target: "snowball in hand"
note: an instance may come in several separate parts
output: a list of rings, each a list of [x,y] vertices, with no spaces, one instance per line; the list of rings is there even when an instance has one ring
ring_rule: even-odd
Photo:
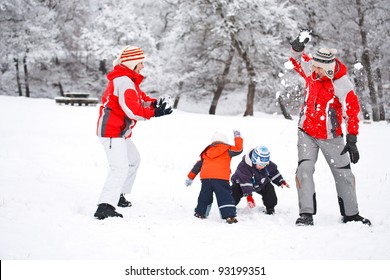
[[[300,32],[299,37],[299,42],[305,42],[305,39],[309,38],[308,39],[306,42],[311,41],[311,30],[304,30]]]

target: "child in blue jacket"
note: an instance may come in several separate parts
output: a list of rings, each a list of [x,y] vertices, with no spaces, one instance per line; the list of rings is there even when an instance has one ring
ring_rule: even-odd
[[[265,213],[271,215],[275,213],[274,209],[277,204],[277,198],[273,183],[281,187],[285,187],[289,188],[290,187],[279,172],[276,164],[270,161],[270,152],[266,146],[259,146],[249,151],[243,158],[231,178],[232,184],[232,193],[236,206],[244,195],[247,199],[248,205],[251,209],[256,206],[256,205],[251,193],[256,192],[262,196],[263,203],[266,208]]]

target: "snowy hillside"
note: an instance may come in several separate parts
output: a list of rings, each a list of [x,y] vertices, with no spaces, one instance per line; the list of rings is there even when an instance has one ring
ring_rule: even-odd
[[[0,96],[0,226],[0,259],[6,260],[126,260],[127,264],[171,263],[175,265],[189,264],[258,265],[271,261],[271,268],[277,261],[330,260],[390,260],[390,172],[389,161],[390,125],[384,122],[368,124],[362,123],[358,143],[361,160],[352,167],[356,176],[358,200],[361,215],[370,219],[374,225],[370,227],[357,223],[341,224],[333,178],[323,157],[319,157],[315,172],[318,208],[314,227],[297,227],[294,222],[298,216],[298,205],[294,179],[297,161],[296,140],[297,121],[286,120],[281,117],[258,113],[253,117],[231,116],[214,116],[176,111],[168,116],[138,123],[134,130],[133,139],[141,154],[141,165],[132,194],[127,196],[134,207],[117,210],[124,215],[124,219],[114,218],[100,221],[92,218],[107,170],[107,162],[100,143],[95,135],[98,107],[58,106],[51,100]],[[276,189],[279,201],[275,216],[264,215],[260,196],[254,195],[258,207],[249,210],[243,200],[238,206],[238,224],[228,225],[220,219],[217,207],[213,205],[208,220],[199,220],[192,216],[201,184],[198,177],[190,187],[184,187],[185,177],[216,130],[226,133],[233,142],[233,129],[239,129],[244,139],[244,152],[257,145],[264,144],[270,148],[271,157],[292,188]],[[232,160],[233,171],[240,160],[240,156]],[[291,274],[274,269],[271,275]],[[354,267],[355,263],[346,262],[345,266]],[[115,271],[123,277],[123,271]]]

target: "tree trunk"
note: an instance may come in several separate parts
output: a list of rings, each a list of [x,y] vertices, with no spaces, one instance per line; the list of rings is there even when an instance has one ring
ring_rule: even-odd
[[[376,74],[378,90],[379,105],[378,103],[379,109],[379,116],[380,120],[384,120],[386,119],[385,112],[383,97],[383,87],[381,71],[379,67],[376,70]]]
[[[231,33],[231,38],[233,45],[237,51],[240,57],[244,60],[249,79],[246,109],[244,113],[244,116],[253,116],[253,111],[254,99],[257,81],[256,80],[256,74],[251,60],[246,50],[244,50],[242,44],[237,38],[235,33]],[[234,18],[233,21],[234,23]]]
[[[356,88],[355,89],[357,94],[359,98],[359,101],[360,105],[364,120],[370,120],[370,115],[367,109],[366,103],[365,100],[362,95],[361,92],[363,92],[361,84],[362,83],[361,81],[357,81],[357,78],[355,78],[355,84]]]
[[[23,58],[23,62],[24,72],[25,83],[26,97],[30,97],[30,96],[29,79],[27,65],[27,54],[25,54]]]
[[[372,110],[373,121],[379,121],[380,119],[379,114],[379,110],[377,102],[377,95],[374,82],[374,77],[371,65],[371,61],[370,54],[368,46],[367,37],[367,32],[364,26],[364,13],[362,10],[362,4],[361,0],[356,0],[358,14],[360,34],[361,34],[363,50],[362,59],[363,65],[364,65],[367,77],[369,92],[371,102]]]
[[[364,90],[364,86],[363,75],[362,70],[356,70],[355,68],[354,73],[354,75],[355,91],[359,99],[359,101],[364,120],[370,120],[370,115],[367,109],[366,102],[366,100],[363,95]]]
[[[19,96],[23,96],[22,91],[22,86],[20,80],[20,74],[19,69],[18,58],[16,57],[15,56],[14,60],[16,71],[16,78],[18,90]]]
[[[63,88],[61,82],[59,82],[58,85],[59,85],[60,93],[61,96],[64,97],[64,93]]]
[[[107,74],[106,60],[104,59],[102,60],[100,60],[99,63],[99,71],[101,71],[103,75]]]
[[[256,81],[255,81],[251,79],[251,80],[248,85],[247,101],[246,108],[246,109],[243,116],[253,116],[254,114],[254,99],[256,87]]]
[[[362,60],[364,65],[366,66],[365,69],[367,77],[369,92],[371,103],[372,111],[373,121],[379,121],[379,109],[377,101],[377,95],[374,82],[374,79],[371,66],[371,60],[369,55],[369,51],[366,49],[365,51],[364,49]]]
[[[180,94],[177,94],[175,97],[173,108],[173,109],[177,109],[179,101],[180,101]]]
[[[227,60],[225,63],[225,65],[223,73],[217,79],[217,87],[215,92],[214,93],[213,99],[209,110],[209,114],[215,115],[218,102],[223,91],[226,82],[226,78],[230,70],[230,67],[233,59],[234,53],[234,49],[231,45],[231,47],[229,51]]]
[[[377,67],[375,71],[376,75],[376,80],[378,93],[379,105],[378,103],[379,109],[379,116],[380,120],[386,120],[384,104],[383,91],[382,75],[380,67]],[[375,58],[378,62],[380,58],[380,56],[379,51],[378,48],[375,52]]]
[[[290,114],[289,113],[286,108],[283,100],[282,95],[279,95],[278,100],[279,105],[283,115],[286,119],[292,120],[292,118]]]
[[[181,81],[179,83],[179,92],[175,97],[173,108],[176,109],[177,109],[179,101],[180,101],[181,92],[183,87],[184,83],[185,82]]]
[[[231,15],[227,17],[223,14],[222,5],[223,4],[219,3],[219,7],[216,9],[220,16],[224,20],[226,27],[230,33],[230,39],[232,44],[236,50],[238,54],[243,60],[245,63],[249,79],[246,109],[243,116],[253,116],[253,111],[254,99],[257,81],[256,80],[256,74],[251,60],[241,41],[237,37],[237,30],[234,28],[236,24],[235,16]],[[211,5],[213,1],[209,1]]]

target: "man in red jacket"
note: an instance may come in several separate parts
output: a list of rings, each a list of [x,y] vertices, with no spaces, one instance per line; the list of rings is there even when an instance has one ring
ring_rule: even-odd
[[[298,193],[300,217],[296,221],[296,225],[313,225],[313,217],[316,213],[316,196],[313,175],[319,150],[322,152],[332,172],[336,185],[340,210],[344,222],[357,221],[370,225],[370,221],[359,215],[355,183],[355,178],[351,170],[350,162],[357,163],[359,159],[359,153],[356,145],[359,126],[359,116],[360,108],[358,98],[354,92],[353,85],[347,77],[347,68],[335,57],[336,49],[321,48],[316,51],[312,58],[303,52],[306,43],[310,40],[310,36],[304,36],[312,31],[302,30],[299,35],[292,43],[293,54],[290,60],[293,64],[296,71],[305,79],[306,85],[304,100],[299,117],[298,132],[298,165],[296,173],[296,181]],[[342,123],[344,117],[347,132],[346,139],[346,145],[343,139]],[[301,61],[297,60],[301,57]]]
[[[98,219],[104,219],[108,217],[122,217],[121,214],[115,211],[115,206],[124,207],[130,207],[131,203],[125,199],[124,194],[130,193],[133,185],[140,162],[140,156],[136,147],[131,139],[132,131],[138,120],[147,120],[153,117],[158,117],[172,113],[172,109],[165,98],[155,99],[146,95],[139,87],[144,77],[139,73],[144,67],[143,62],[145,57],[143,52],[140,48],[132,46],[126,46],[121,52],[118,57],[113,63],[114,69],[107,75],[108,81],[108,85],[102,98],[102,104],[99,111],[99,116],[97,126],[97,134],[105,150],[109,165],[109,172],[98,202],[98,208],[94,215]]]

